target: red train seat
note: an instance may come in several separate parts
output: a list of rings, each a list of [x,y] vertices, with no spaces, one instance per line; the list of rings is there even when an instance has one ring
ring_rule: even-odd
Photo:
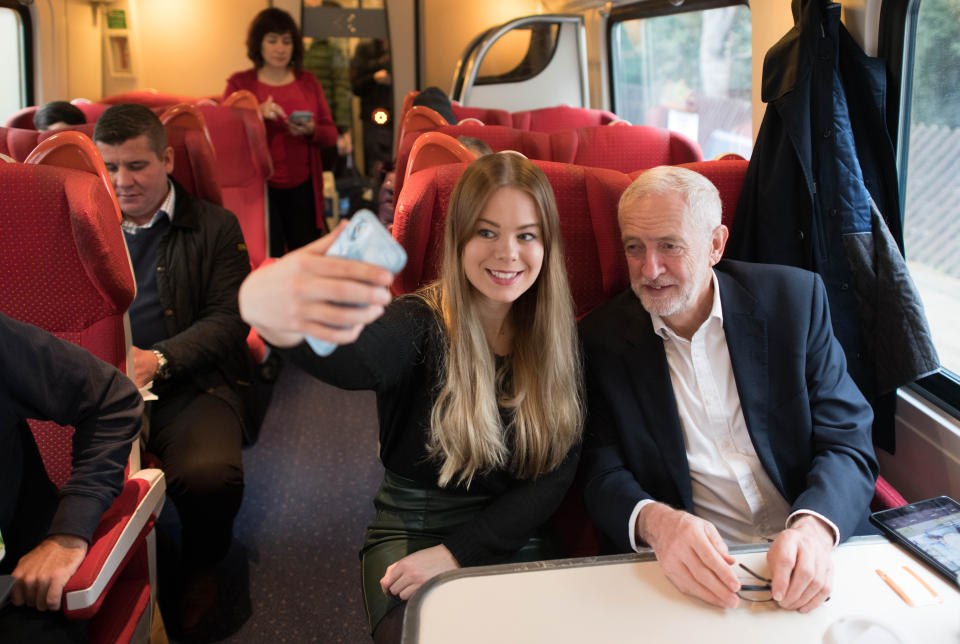
[[[267,256],[266,197],[266,183],[273,171],[271,157],[267,146],[265,128],[258,108],[248,109],[240,102],[234,102],[229,106],[201,105],[197,107],[204,117],[216,154],[216,177],[222,194],[223,206],[237,216],[249,251],[252,265],[257,267]]]
[[[498,125],[508,127],[513,127],[513,119],[511,113],[501,109],[463,106],[454,101],[451,105],[454,116],[457,118],[458,122],[469,118],[475,118],[487,125]]]
[[[439,165],[454,163],[470,163],[475,159],[474,154],[456,139],[440,132],[427,132],[418,137],[411,150],[405,172],[405,180],[414,172]]]
[[[619,125],[615,127],[593,126],[547,133],[495,126],[464,124],[453,126],[442,126],[433,130],[453,137],[468,136],[485,141],[494,152],[510,149],[520,152],[529,158],[617,170],[623,172],[638,171],[659,165],[671,165],[702,160],[702,156],[698,145],[684,136],[668,130],[643,126]],[[401,142],[397,152],[397,195],[402,190],[409,155],[417,135],[408,133]]]
[[[126,372],[128,342],[124,317],[135,291],[133,275],[120,226],[120,213],[97,150],[88,138],[75,132],[60,132],[40,144],[25,163],[0,163],[0,191],[7,197],[0,201],[0,245],[5,249],[0,274],[0,310],[15,318],[34,324],[82,347]],[[157,470],[142,470],[130,476],[121,495],[103,517],[80,569],[68,582],[64,592],[64,612],[69,618],[90,619],[89,636],[91,642],[127,642],[134,631],[150,622],[154,601],[150,568],[152,540],[147,538],[164,497],[163,474]],[[60,486],[70,476],[72,428],[30,421],[50,479]],[[132,458],[131,471],[139,469]]]
[[[190,193],[218,205],[224,204],[216,172],[216,155],[203,115],[196,106],[184,103],[180,103],[167,109],[159,117],[166,130],[168,145],[174,149],[174,160],[173,177]]]
[[[39,106],[28,106],[17,111],[7,119],[5,126],[9,128],[34,129],[34,125],[33,121],[34,115]]]
[[[697,143],[678,133],[665,129],[644,126],[618,125],[613,127],[605,126],[582,127],[574,130],[576,137],[575,147],[576,151],[572,162],[581,165],[613,169],[623,172],[633,172],[660,165],[674,165],[702,160],[702,154]],[[551,136],[560,136],[560,131]]]
[[[16,161],[23,162],[36,146],[38,141],[39,132],[32,129],[5,127],[0,127],[0,153],[10,157]]]
[[[512,124],[515,128],[528,130],[548,132],[592,126],[605,125],[618,120],[617,116],[610,112],[598,109],[561,105],[559,106],[549,107],[512,113]]]

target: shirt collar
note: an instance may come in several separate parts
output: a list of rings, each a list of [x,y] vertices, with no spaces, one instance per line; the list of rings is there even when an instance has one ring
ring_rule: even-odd
[[[151,228],[159,221],[162,216],[166,216],[172,224],[175,205],[175,189],[168,177],[168,192],[166,197],[154,215],[149,222],[143,225],[138,225],[126,219],[122,220],[121,225],[124,232],[135,234],[143,230]]]
[[[723,319],[723,314],[719,291],[719,285],[715,271],[711,270],[711,279],[713,294],[713,301],[710,313],[698,330],[702,329],[714,319],[717,319],[722,327]],[[662,339],[675,338],[680,337],[670,329],[659,315],[650,312],[651,321],[654,330]]]

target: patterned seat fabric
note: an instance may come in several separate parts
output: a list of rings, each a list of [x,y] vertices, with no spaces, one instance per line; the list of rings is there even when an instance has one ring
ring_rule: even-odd
[[[508,111],[500,109],[472,107],[463,106],[455,102],[451,105],[454,115],[458,121],[468,118],[475,118],[487,125],[498,125],[512,127],[513,123],[512,115]]]
[[[559,106],[549,107],[512,113],[512,121],[513,127],[520,129],[547,132],[552,132],[569,129],[592,126],[605,125],[617,120],[617,116],[610,112],[598,109],[561,105]]]
[[[38,137],[40,133],[36,130],[10,127],[0,127],[0,153],[10,157],[16,161],[23,162],[29,154],[36,146],[38,142]]]
[[[135,294],[134,280],[114,203],[99,177],[82,171],[24,164],[0,164],[0,191],[5,196],[0,202],[0,247],[5,248],[0,280],[0,310],[14,318],[36,325],[80,346],[121,370],[126,372],[126,348],[124,315]],[[31,424],[51,480],[59,487],[69,476],[71,447],[69,437],[54,426]]]
[[[216,177],[220,187],[224,207],[237,216],[249,251],[252,265],[256,268],[267,256],[265,185],[272,173],[272,163],[267,145],[264,125],[255,112],[243,108],[208,105],[197,106],[204,116],[216,154]]]
[[[464,124],[441,127],[435,130],[453,137],[466,136],[479,139],[487,143],[493,151],[516,150],[531,159],[557,162],[617,170],[621,172],[633,172],[661,165],[670,165],[700,161],[702,156],[698,145],[682,135],[663,129],[641,126],[593,126],[555,131],[551,133],[487,125]],[[397,183],[395,191],[398,195],[402,189],[410,151],[420,133],[411,133],[403,137],[397,150]]]

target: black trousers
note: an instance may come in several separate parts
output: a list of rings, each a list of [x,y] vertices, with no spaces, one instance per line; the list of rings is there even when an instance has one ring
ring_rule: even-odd
[[[159,400],[150,402],[148,451],[162,459],[168,494],[176,506],[182,526],[182,562],[185,571],[214,565],[226,555],[232,540],[233,521],[241,504],[243,489],[243,475],[241,449],[242,431],[240,420],[230,405],[217,396],[197,390],[192,384],[156,388]]]
[[[23,455],[20,481],[4,481],[9,487],[0,493],[8,493],[13,490],[19,490],[14,523],[3,530],[6,554],[0,564],[0,574],[10,574],[21,557],[35,547],[45,538],[58,504],[58,492],[47,476],[34,440],[28,429],[23,427],[20,439]],[[66,620],[61,612],[40,612],[33,608],[17,607],[9,604],[0,610],[0,642],[28,642],[32,644],[52,643],[87,642],[87,621]]]
[[[287,251],[293,250],[309,243],[318,237],[316,222],[315,201],[312,181],[308,180],[301,185],[291,188],[277,188],[268,186],[269,209],[269,235],[270,257],[280,257]]]

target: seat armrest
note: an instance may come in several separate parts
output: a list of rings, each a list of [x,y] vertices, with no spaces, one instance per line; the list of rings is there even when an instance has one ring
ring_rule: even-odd
[[[887,481],[882,476],[878,476],[875,486],[875,493],[870,505],[873,512],[900,507],[907,504],[906,499]]]
[[[65,585],[63,597],[64,614],[71,619],[88,619],[97,612],[107,592],[141,541],[152,528],[156,516],[162,507],[165,496],[165,481],[162,471],[155,469],[144,469],[134,474],[127,480],[121,493],[110,508],[105,512],[94,534],[87,554],[77,571]]]

